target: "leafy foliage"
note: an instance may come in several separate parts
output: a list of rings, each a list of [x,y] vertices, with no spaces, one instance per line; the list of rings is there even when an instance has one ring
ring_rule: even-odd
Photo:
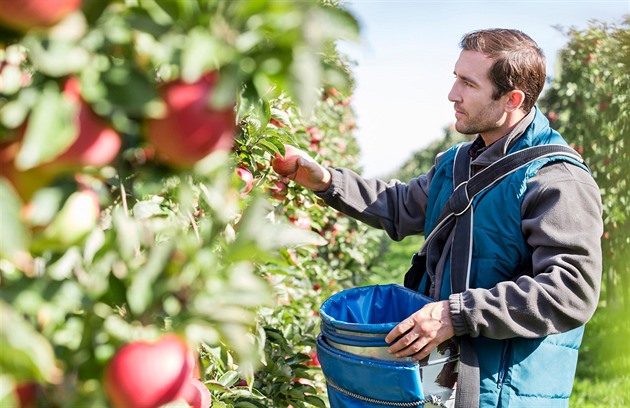
[[[594,23],[584,30],[569,29],[564,32],[569,38],[569,42],[559,55],[558,70],[550,88],[541,103],[552,123],[585,159],[600,187],[603,199],[605,230],[603,238],[604,262],[604,295],[609,304],[623,300],[626,307],[630,307],[630,221],[628,210],[630,203],[630,151],[627,138],[630,126],[630,21],[627,19],[622,25]]]
[[[102,385],[104,369],[120,346],[176,332],[196,351],[200,377],[212,393],[213,406],[324,406],[325,391],[313,348],[318,328],[317,307],[332,293],[361,279],[375,259],[381,235],[319,204],[318,197],[296,185],[281,185],[269,167],[270,158],[289,144],[303,148],[325,164],[357,168],[358,147],[352,135],[354,119],[350,105],[351,73],[335,49],[334,40],[358,38],[358,23],[334,2],[304,2],[190,0],[84,1],[80,10],[70,13],[51,26],[0,30],[0,187],[2,240],[0,244],[0,308],[11,324],[0,329],[0,404],[16,405],[19,390],[28,388],[31,397],[48,406],[108,406]],[[202,140],[215,125],[203,121],[219,110],[234,109],[235,128],[221,130],[231,136],[230,147],[213,147],[186,166],[167,161],[147,123],[175,112],[186,112],[176,124],[203,127]],[[162,91],[176,82],[201,94],[181,93],[196,103],[177,108]],[[236,167],[249,170],[255,180],[251,191],[246,191]],[[220,78],[211,87],[197,86],[208,74]],[[189,132],[183,132],[182,143],[196,142]],[[101,143],[85,148],[86,138]]]

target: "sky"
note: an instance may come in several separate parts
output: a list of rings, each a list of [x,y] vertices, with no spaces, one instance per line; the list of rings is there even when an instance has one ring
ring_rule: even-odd
[[[630,0],[489,0],[483,1],[461,0],[345,0],[342,4],[358,19],[361,29],[361,41],[357,43],[344,42],[339,44],[339,50],[356,63],[353,68],[356,84],[352,101],[357,118],[356,136],[361,149],[360,165],[365,177],[384,177],[396,170],[415,152],[443,136],[444,128],[455,122],[453,107],[447,98],[453,79],[453,68],[460,52],[458,44],[463,34],[477,29],[497,27],[518,29],[533,37],[547,57],[547,77],[554,77],[556,54],[569,40],[556,26],[584,29],[593,20],[611,23],[621,23],[624,15],[630,14]]]

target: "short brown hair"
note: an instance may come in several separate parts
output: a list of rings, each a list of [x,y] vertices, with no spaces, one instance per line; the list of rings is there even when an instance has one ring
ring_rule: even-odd
[[[495,60],[488,75],[495,88],[492,98],[497,99],[512,90],[518,89],[524,92],[525,98],[522,106],[525,112],[529,112],[534,105],[544,86],[546,78],[546,68],[544,54],[535,41],[519,30],[507,29],[487,29],[472,32],[464,35],[459,45],[463,50],[480,52]]]

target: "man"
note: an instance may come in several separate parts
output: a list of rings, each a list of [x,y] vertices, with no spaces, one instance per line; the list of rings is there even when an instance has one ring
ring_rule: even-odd
[[[602,209],[599,189],[588,171],[580,163],[555,156],[537,161],[503,179],[473,201],[473,240],[468,289],[454,294],[449,285],[452,233],[437,255],[426,261],[435,267],[432,275],[425,273],[417,289],[436,299],[397,325],[388,335],[389,351],[399,357],[410,356],[419,360],[427,356],[437,345],[454,336],[469,340],[478,363],[478,396],[473,400],[458,399],[458,406],[507,407],[545,407],[568,406],[584,325],[594,313],[599,297],[601,270]],[[478,136],[473,143],[464,146],[471,157],[470,172],[473,176],[508,154],[533,146],[566,143],[534,105],[546,79],[544,55],[532,38],[517,30],[493,29],[473,32],[464,36],[460,44],[462,50],[454,69],[454,83],[448,97],[454,106],[457,131]],[[284,176],[318,193],[327,204],[372,226],[384,229],[392,239],[399,240],[411,234],[430,233],[453,187],[453,162],[457,148],[452,148],[437,157],[433,169],[409,182],[367,180],[346,169],[325,169],[305,154],[295,160],[296,170]],[[471,386],[460,379],[456,393],[469,393]]]

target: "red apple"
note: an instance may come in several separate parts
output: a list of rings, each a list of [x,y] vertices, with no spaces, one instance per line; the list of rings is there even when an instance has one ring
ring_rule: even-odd
[[[216,150],[230,150],[233,144],[236,129],[234,105],[219,109],[210,106],[210,101],[218,81],[218,72],[214,71],[205,75],[196,82],[191,84],[178,80],[166,84],[161,90],[162,97],[166,105],[167,113],[161,118],[148,120],[146,126],[146,137],[154,145],[159,158],[163,161],[175,167],[189,167]]]
[[[194,356],[184,341],[176,335],[168,334],[153,342],[139,341],[127,344],[118,350],[106,368],[104,382],[106,392],[115,408],[155,408],[184,397],[187,384],[191,382],[194,363]]]
[[[48,162],[27,170],[17,169],[15,165],[15,160],[22,147],[23,140],[29,126],[28,121],[15,132],[12,141],[0,144],[0,174],[8,179],[24,200],[28,201],[34,192],[47,184],[53,179],[63,173],[71,173],[85,166],[94,166],[99,167],[112,162],[120,150],[122,143],[120,136],[99,117],[94,113],[86,102],[80,97],[80,86],[78,78],[72,76],[64,83],[63,97],[77,108],[76,115],[73,119],[77,130],[75,139],[66,150]]]
[[[270,118],[270,124],[276,127],[277,128],[281,128],[286,126],[281,122],[278,120],[274,118]]]
[[[556,112],[552,111],[547,114],[547,118],[551,121],[555,121],[557,120],[559,116]]]
[[[295,215],[293,214],[289,216],[289,221],[300,228],[310,230],[311,228],[311,220],[308,216],[304,215]]]
[[[16,385],[14,389],[14,393],[18,403],[18,408],[33,408],[37,407],[37,395],[39,384],[30,381],[28,382],[24,382]]]
[[[314,384],[313,380],[308,379],[304,378],[295,378],[291,379],[291,382],[298,383],[300,384],[313,386]]]
[[[317,352],[316,350],[312,350],[310,354],[310,359],[306,364],[307,366],[320,367],[320,363],[318,359]]]
[[[245,195],[250,192],[253,187],[254,181],[252,173],[247,169],[243,167],[239,167],[235,170],[239,178],[244,182],[244,186],[241,191],[241,194]]]
[[[285,145],[285,155],[281,156],[280,154],[276,153],[274,158],[271,161],[271,165],[275,172],[282,176],[287,176],[296,172],[298,167],[297,160],[300,156],[304,156],[305,153],[298,149],[294,147],[289,145]]]
[[[306,129],[306,131],[310,136],[311,134],[311,144],[315,144],[319,143],[323,140],[323,136],[319,129],[314,127],[310,127]]]
[[[11,28],[25,31],[33,27],[49,27],[55,24],[68,14],[77,10],[81,7],[82,0],[0,0],[0,23]]]
[[[330,97],[336,97],[340,96],[340,92],[335,88],[329,88],[325,90],[325,98]]]
[[[78,111],[75,121],[78,128],[78,135],[74,142],[54,160],[54,165],[75,166],[103,166],[112,162],[120,150],[122,142],[120,137],[116,131],[107,126],[105,122],[92,111],[88,104],[83,101],[80,95],[80,83],[78,78],[72,77],[65,82],[63,93],[64,97],[72,103],[78,104]]]
[[[187,383],[184,390],[183,397],[186,402],[193,408],[209,408],[212,402],[210,393],[208,389],[205,384],[198,379],[192,377]]]
[[[279,181],[275,181],[277,182],[274,182],[273,186],[270,190],[272,194],[272,197],[276,199],[281,201],[285,199],[287,194],[287,186],[286,184]]]

